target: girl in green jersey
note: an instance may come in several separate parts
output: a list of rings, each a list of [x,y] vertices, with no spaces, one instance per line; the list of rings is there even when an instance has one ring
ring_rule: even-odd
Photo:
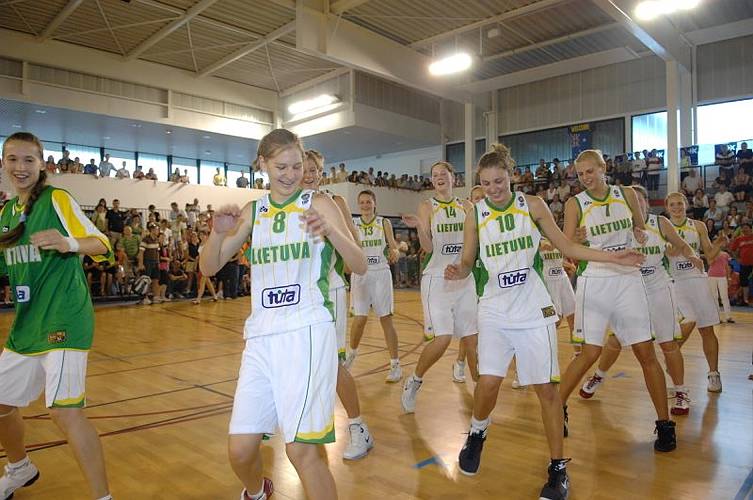
[[[6,203],[0,215],[0,272],[8,273],[14,298],[16,316],[0,358],[0,442],[8,458],[0,484],[0,500],[11,498],[15,490],[32,484],[39,476],[39,471],[26,454],[24,443],[24,425],[18,408],[27,406],[36,400],[43,390],[52,419],[64,433],[84,474],[94,499],[110,499],[101,444],[96,430],[84,415],[86,366],[87,353],[91,346],[94,326],[93,309],[79,254],[89,255],[96,261],[112,260],[112,252],[108,239],[97,230],[66,191],[47,186],[42,143],[31,133],[19,132],[6,139],[2,151],[2,169],[18,195]]]

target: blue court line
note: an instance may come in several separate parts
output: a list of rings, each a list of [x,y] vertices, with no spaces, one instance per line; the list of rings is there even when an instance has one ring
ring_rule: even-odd
[[[751,471],[743,483],[735,497],[734,500],[745,500],[748,496],[748,495],[753,489],[753,469]]]
[[[445,465],[443,460],[438,456],[436,455],[429,458],[419,462],[412,466],[417,469],[421,469],[433,464],[435,464],[443,467]]]
[[[630,378],[629,374],[628,376],[624,371],[621,371],[612,376],[612,378]]]

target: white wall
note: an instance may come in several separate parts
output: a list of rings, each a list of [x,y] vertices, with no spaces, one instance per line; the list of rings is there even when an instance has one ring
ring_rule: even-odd
[[[698,99],[700,103],[753,95],[753,35],[700,46],[697,51],[698,77]]]
[[[413,175],[420,174],[420,168],[422,161],[430,164],[440,160],[442,156],[442,151],[441,146],[434,146],[425,148],[386,154],[375,156],[345,160],[346,166],[349,172],[354,170],[359,171],[367,171],[369,167],[373,167],[375,172],[384,171],[394,174],[398,177],[403,174],[408,174]],[[331,166],[337,166],[338,162],[336,163],[327,165],[327,172]]]
[[[431,190],[418,192],[360,185],[349,183],[341,183],[326,186],[327,190],[345,198],[352,213],[359,214],[357,199],[358,195],[362,190],[368,189],[374,192],[377,198],[377,213],[386,216],[398,216],[408,213],[416,213],[418,205],[422,200],[432,197],[435,193]],[[468,196],[469,188],[458,188],[454,189],[454,195],[464,199]]]

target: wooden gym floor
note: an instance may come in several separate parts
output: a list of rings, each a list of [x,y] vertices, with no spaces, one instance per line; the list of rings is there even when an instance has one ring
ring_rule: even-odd
[[[249,309],[249,298],[195,306],[187,302],[148,306],[98,307],[95,343],[89,359],[87,412],[102,436],[112,493],[116,499],[237,499],[242,488],[230,469],[226,454],[227,429],[242,347],[241,328]],[[692,401],[690,416],[677,417],[678,450],[668,454],[655,454],[652,448],[654,414],[638,366],[629,352],[624,352],[595,398],[586,402],[575,395],[570,402],[571,436],[565,442],[571,480],[571,499],[748,499],[753,488],[753,381],[747,380],[753,345],[753,313],[737,313],[737,324],[719,326],[720,362],[724,391],[721,395],[706,393],[706,365],[697,331],[684,348],[686,375]],[[401,384],[384,384],[388,360],[378,322],[372,316],[353,370],[358,384],[363,415],[377,443],[367,459],[346,463],[341,457],[347,433],[345,412],[337,403],[337,442],[326,449],[342,499],[534,499],[545,481],[548,454],[533,390],[513,390],[505,380],[485,447],[480,473],[471,479],[458,473],[456,460],[467,431],[472,403],[472,383],[456,384],[451,381],[451,366],[456,353],[456,342],[426,376],[415,415],[402,415],[400,403]],[[40,402],[25,410],[27,446],[42,475],[35,486],[17,491],[16,499],[88,499],[87,488],[68,448]],[[420,352],[422,339],[420,295],[415,291],[396,291],[396,322],[405,377],[411,373]],[[287,460],[279,436],[262,446],[266,473],[275,481],[275,499],[301,499],[304,495],[295,471]],[[559,360],[563,370],[572,353],[561,328]],[[4,342],[13,314],[1,314],[0,339]]]

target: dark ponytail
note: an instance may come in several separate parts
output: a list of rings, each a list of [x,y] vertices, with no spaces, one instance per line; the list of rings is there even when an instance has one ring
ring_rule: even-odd
[[[47,174],[45,170],[41,170],[37,181],[32,188],[31,192],[25,206],[24,211],[20,218],[20,223],[12,230],[6,233],[0,234],[0,249],[11,247],[20,239],[24,232],[26,223],[32,212],[34,203],[36,202],[46,185]],[[3,157],[6,144],[12,141],[28,142],[34,144],[38,150],[38,155],[40,162],[44,163],[43,154],[43,146],[37,137],[30,133],[26,132],[18,132],[7,138],[3,147]]]

